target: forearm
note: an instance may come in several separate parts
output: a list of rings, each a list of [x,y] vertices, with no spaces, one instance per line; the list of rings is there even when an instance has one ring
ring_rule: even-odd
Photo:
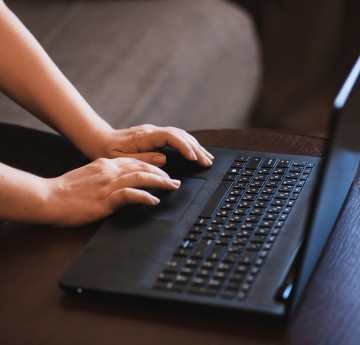
[[[43,121],[66,136],[81,150],[90,157],[97,142],[103,133],[111,129],[105,121],[101,119],[75,88],[56,66],[37,41],[4,4],[0,0],[0,87],[3,92]]]
[[[11,221],[34,223],[49,223],[48,219],[49,213],[47,209],[49,196],[46,180],[36,176],[10,167],[0,163],[0,219]]]

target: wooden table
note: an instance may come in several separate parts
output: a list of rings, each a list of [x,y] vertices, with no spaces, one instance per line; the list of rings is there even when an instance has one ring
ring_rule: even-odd
[[[360,344],[360,183],[358,174],[318,267],[295,317],[286,325],[261,324],[245,321],[234,315],[226,315],[216,312],[203,311],[193,312],[187,309],[159,308],[155,305],[138,305],[107,301],[79,299],[66,294],[57,285],[58,278],[76,257],[96,230],[97,225],[84,228],[67,230],[17,224],[10,224],[0,229],[0,341],[1,345],[24,344],[48,345],[65,344],[107,344],[190,344],[204,345],[223,344],[317,344]],[[266,150],[302,154],[321,155],[324,143],[323,139],[259,130],[219,130],[195,132],[195,136],[205,145],[215,145],[255,150]]]

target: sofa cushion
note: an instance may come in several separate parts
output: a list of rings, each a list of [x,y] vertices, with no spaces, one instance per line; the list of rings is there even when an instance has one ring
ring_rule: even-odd
[[[117,128],[144,123],[178,126],[187,129],[237,127],[245,123],[257,93],[261,69],[259,47],[251,19],[244,11],[224,1],[208,0],[148,1],[9,1],[7,3],[33,33],[60,68],[101,116]],[[0,101],[0,111],[4,120],[39,128],[46,128],[26,115],[24,111],[1,96]]]

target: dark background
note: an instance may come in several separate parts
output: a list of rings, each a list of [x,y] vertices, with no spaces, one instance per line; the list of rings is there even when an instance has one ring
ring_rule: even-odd
[[[360,0],[232,0],[248,9],[254,18],[263,50],[264,71],[263,87],[255,113],[252,117],[252,126],[279,129],[318,135],[326,134],[328,118],[331,112],[333,99],[350,69],[360,52]]]

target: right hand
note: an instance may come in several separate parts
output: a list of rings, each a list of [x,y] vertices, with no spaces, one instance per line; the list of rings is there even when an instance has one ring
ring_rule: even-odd
[[[159,204],[159,199],[149,193],[138,188],[156,188],[168,190],[175,190],[179,188],[180,181],[171,179],[165,172],[154,166],[132,158],[120,158],[110,159],[100,158],[87,165],[69,172],[59,177],[49,179],[50,195],[48,214],[50,224],[59,227],[71,227],[84,225],[98,220],[111,214],[118,208],[127,204],[140,203],[150,205],[155,205]]]

